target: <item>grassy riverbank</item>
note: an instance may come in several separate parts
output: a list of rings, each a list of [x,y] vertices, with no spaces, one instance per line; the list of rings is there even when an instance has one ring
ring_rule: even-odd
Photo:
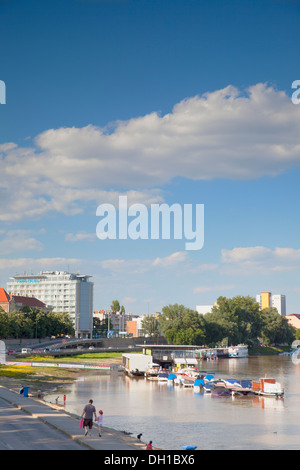
[[[261,346],[257,347],[254,347],[249,349],[249,356],[266,355],[277,355],[282,352],[288,352],[291,350],[291,346]]]
[[[54,367],[35,367],[19,365],[0,365],[0,384],[13,390],[18,391],[21,385],[30,387],[30,392],[34,393],[40,390],[44,392],[60,387],[73,382],[83,375],[88,375],[95,374],[95,370],[75,369],[66,369]],[[80,354],[70,357],[65,357],[55,358],[51,356],[44,357],[38,356],[26,357],[26,361],[42,362],[69,363],[83,363],[107,365],[121,364],[122,360],[122,353],[113,353],[102,353]],[[11,360],[22,362],[23,359],[19,357]],[[101,373],[99,370],[97,373]]]

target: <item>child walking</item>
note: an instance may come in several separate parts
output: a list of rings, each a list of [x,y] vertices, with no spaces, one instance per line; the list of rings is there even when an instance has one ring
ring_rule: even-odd
[[[99,437],[101,437],[101,433],[103,421],[103,411],[101,410],[99,410],[98,421],[98,427]]]

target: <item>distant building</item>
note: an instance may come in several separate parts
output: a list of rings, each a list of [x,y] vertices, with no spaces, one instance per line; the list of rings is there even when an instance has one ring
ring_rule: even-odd
[[[119,312],[116,312],[108,310],[100,310],[93,313],[95,317],[102,321],[107,319],[108,323],[108,330],[112,332],[113,335],[123,335],[127,334],[127,323],[132,320],[132,315]]]
[[[144,332],[142,324],[144,317],[145,316],[141,317],[138,317],[134,318],[130,321],[127,322],[127,333],[128,335],[132,335],[133,337],[137,337],[144,336]]]
[[[7,313],[20,310],[25,307],[34,308],[47,312],[52,309],[48,307],[41,301],[34,297],[23,296],[17,295],[12,295],[8,294],[4,288],[0,288],[0,307]]]
[[[294,328],[299,329],[300,329],[300,315],[298,314],[293,314],[289,315],[285,315],[287,316],[285,317],[287,320]]]
[[[256,295],[256,300],[260,305],[260,309],[262,310],[266,308],[272,307],[276,308],[279,314],[285,316],[286,314],[286,297],[285,295],[277,294],[273,294],[269,292],[261,292],[261,294]]]
[[[203,314],[203,315],[207,313],[210,313],[214,305],[198,305],[196,306],[196,310],[199,314]]]
[[[74,326],[76,337],[83,338],[87,337],[92,337],[93,323],[93,283],[88,279],[92,276],[69,273],[64,271],[45,271],[35,275],[14,275],[7,284],[7,289],[10,294],[14,296],[32,296],[45,303],[47,307],[51,307],[54,312],[68,314]]]

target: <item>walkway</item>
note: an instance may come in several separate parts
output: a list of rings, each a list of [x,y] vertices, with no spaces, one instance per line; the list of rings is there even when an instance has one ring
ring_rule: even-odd
[[[107,450],[111,451],[118,450],[145,450],[145,444],[134,438],[125,434],[103,426],[101,439],[98,435],[97,426],[93,427],[93,434],[91,437],[83,435],[83,431],[79,426],[79,417],[74,416],[66,412],[62,409],[56,409],[48,405],[44,402],[38,399],[24,396],[0,386],[0,398],[11,405],[39,420],[67,436],[72,440],[91,450]],[[0,432],[7,430],[7,426],[10,416],[9,410],[7,410],[7,418],[0,420]],[[20,432],[20,439],[24,439],[24,434]],[[72,442],[70,442],[70,450],[72,447]],[[1,414],[3,418],[3,409]],[[52,450],[56,450],[54,447]]]

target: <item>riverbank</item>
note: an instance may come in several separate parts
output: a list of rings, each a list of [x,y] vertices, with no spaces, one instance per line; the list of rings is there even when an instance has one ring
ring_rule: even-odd
[[[96,371],[87,369],[43,367],[38,367],[25,366],[21,365],[0,365],[0,383],[11,390],[18,391],[21,385],[30,387],[30,395],[36,395],[38,391],[44,393],[48,393],[59,388],[59,390],[77,380],[83,376],[93,375]],[[31,359],[37,362],[60,362],[71,363],[77,362],[83,364],[100,364],[104,366],[109,367],[116,365],[120,365],[122,361],[122,356],[117,356],[113,353],[111,354],[101,355],[97,358],[95,354],[87,355],[79,355],[74,358],[61,358],[58,360],[51,357],[42,358],[36,357],[25,357],[29,363]],[[97,370],[97,373],[108,373]]]
[[[41,367],[35,368],[18,365],[10,366],[0,365],[0,397],[15,406],[48,424],[68,436],[73,440],[92,450],[145,450],[145,444],[129,434],[107,427],[103,427],[102,437],[99,439],[95,424],[93,437],[87,437],[83,435],[83,431],[79,427],[79,423],[80,417],[66,411],[63,406],[63,401],[61,397],[59,404],[47,402],[37,398],[41,395],[52,393],[57,390],[57,394],[63,394],[64,388],[78,379],[83,376],[87,377],[95,374],[95,370],[79,369],[60,369],[48,367]],[[121,363],[121,358],[112,357],[108,357],[101,364],[108,366],[116,365]],[[29,387],[29,397],[24,397],[18,393],[21,386]],[[102,372],[97,370],[97,374],[107,374],[107,372]],[[92,364],[96,359],[88,360]],[[81,362],[87,362],[85,358]]]
[[[0,399],[39,420],[67,436],[72,440],[91,450],[102,450],[109,451],[124,450],[128,451],[145,450],[145,444],[141,442],[137,439],[123,433],[107,427],[103,427],[101,439],[100,439],[95,425],[91,436],[84,436],[83,430],[79,427],[80,417],[67,412],[64,409],[30,397],[25,397],[4,386],[1,380],[0,391]],[[0,429],[5,431],[5,427],[10,415],[9,408],[6,408],[7,418],[3,419],[5,411],[2,409],[0,424]]]

